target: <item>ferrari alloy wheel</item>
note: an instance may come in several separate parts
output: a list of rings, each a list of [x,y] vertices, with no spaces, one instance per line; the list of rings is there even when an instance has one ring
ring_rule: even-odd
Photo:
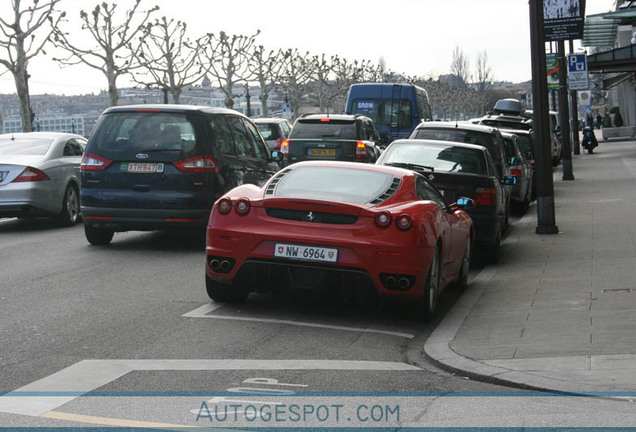
[[[439,292],[439,282],[440,274],[439,270],[440,266],[439,264],[440,250],[439,245],[435,251],[432,258],[430,268],[426,279],[423,298],[417,303],[416,312],[416,318],[427,321],[431,320],[434,315],[436,309]]]
[[[78,222],[80,215],[80,210],[79,195],[75,186],[69,185],[65,191],[62,205],[62,209],[58,217],[60,223],[65,226],[70,226],[74,225]]]
[[[471,252],[472,254],[471,248],[472,240],[470,236],[469,236],[466,247],[461,267],[459,272],[458,279],[458,287],[462,290],[466,289],[468,285],[468,280],[471,258]]]
[[[235,288],[234,284],[225,284],[217,282],[206,275],[205,277],[207,293],[211,300],[222,302],[240,302],[245,301],[249,293],[244,289]]]
[[[105,245],[109,243],[112,239],[114,235],[114,231],[100,228],[93,227],[89,225],[84,225],[86,239],[93,245]]]

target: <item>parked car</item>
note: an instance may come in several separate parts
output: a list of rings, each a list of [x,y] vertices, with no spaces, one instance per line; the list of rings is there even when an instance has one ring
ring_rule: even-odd
[[[288,120],[280,118],[259,118],[253,120],[263,136],[270,150],[280,150],[281,145],[288,137],[292,127],[291,123]]]
[[[536,173],[535,150],[533,140],[533,135],[532,131],[512,130],[500,129],[501,134],[508,133],[514,134],[517,138],[516,143],[521,153],[525,158],[529,165],[532,171],[532,178],[531,189],[532,191],[531,200],[536,199]]]
[[[490,153],[495,165],[495,173],[501,183],[504,178],[510,174],[509,168],[506,162],[502,136],[498,129],[490,126],[467,123],[449,122],[424,122],[417,126],[410,139],[423,139],[449,141],[479,145],[485,147]],[[505,207],[504,232],[508,225],[510,202],[511,186],[504,186],[505,202]]]
[[[512,133],[502,132],[502,136],[504,140],[504,147],[506,154],[506,159],[509,166],[511,175],[517,178],[516,184],[511,188],[511,208],[521,215],[525,214],[532,200],[533,169],[528,161],[521,151],[518,144],[519,140],[518,136]]]
[[[81,165],[82,186],[80,193],[86,238],[92,244],[107,244],[112,240],[114,232],[133,230],[143,231],[175,228],[204,227],[214,202],[227,191],[244,183],[262,184],[279,169],[252,120],[239,113],[228,109],[178,105],[134,105],[108,108],[100,117],[90,138]]]
[[[552,155],[552,162],[553,166],[557,166],[560,162],[562,158],[562,139],[560,131],[560,127],[559,118],[558,112],[554,111],[549,111],[549,118],[551,135],[550,144]],[[523,115],[528,118],[533,119],[533,110],[526,110]]]
[[[80,185],[79,168],[86,141],[83,136],[67,133],[43,132],[0,134],[0,217],[15,217],[24,218],[40,216],[54,216],[64,225],[73,225],[79,221],[80,216],[79,189]]]
[[[427,317],[434,313],[439,295],[452,282],[466,285],[470,262],[472,238],[472,223],[470,217],[460,208],[471,205],[471,200],[464,199],[450,206],[425,177],[410,170],[366,164],[328,161],[311,161],[292,165],[280,171],[265,186],[244,185],[230,191],[214,204],[207,231],[206,289],[210,298],[220,301],[243,301],[251,291],[267,292],[285,289],[304,290],[337,289],[347,298],[370,291],[387,299],[403,299],[416,304],[421,317]]]
[[[289,138],[281,145],[281,150],[285,157],[285,165],[306,160],[335,160],[371,163],[375,162],[380,154],[381,139],[373,122],[370,118],[360,115],[336,114],[310,114],[297,119],[290,133]]]
[[[483,146],[452,142],[417,139],[395,140],[385,151],[377,162],[378,165],[396,166],[411,169],[423,174],[440,192],[449,203],[464,197],[474,200],[475,207],[465,209],[472,219],[475,229],[475,241],[481,249],[480,252],[488,262],[495,262],[498,258],[502,236],[504,232],[507,215],[505,184],[513,185],[516,181],[514,177],[507,175],[501,181],[497,175],[497,170],[490,152]]]

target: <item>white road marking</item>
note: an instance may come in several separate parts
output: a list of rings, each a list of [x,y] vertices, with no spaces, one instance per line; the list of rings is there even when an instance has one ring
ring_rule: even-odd
[[[200,307],[192,311],[182,315],[182,317],[199,318],[205,318],[207,314],[217,309],[221,308],[225,304],[213,301],[212,301],[209,303],[207,303]]]
[[[0,412],[32,416],[40,416],[117,379],[133,371],[207,371],[230,370],[327,370],[392,371],[417,371],[422,369],[405,363],[376,361],[316,360],[253,360],[249,359],[185,360],[84,360],[47,377],[0,396]]]
[[[306,327],[320,328],[333,330],[357,332],[381,334],[411,339],[415,337],[413,334],[393,331],[361,327],[339,326],[292,320],[285,320],[262,318],[247,317],[224,315],[209,315],[207,314],[223,306],[222,303],[211,302],[181,316],[183,317],[196,318],[201,318],[242,321],[267,323]]]

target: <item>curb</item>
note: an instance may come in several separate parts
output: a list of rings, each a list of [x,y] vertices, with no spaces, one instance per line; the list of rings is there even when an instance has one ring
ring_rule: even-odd
[[[463,324],[483,294],[489,281],[493,279],[497,272],[497,265],[487,267],[471,280],[469,287],[443,319],[425,343],[423,351],[425,359],[444,370],[476,380],[498,385],[528,390],[583,396],[599,396],[606,398],[623,400],[623,398],[608,396],[608,389],[591,385],[545,377],[537,374],[495,366],[459,354],[452,349],[450,345]],[[536,215],[530,210],[522,217],[517,225],[519,233],[504,240],[503,244],[516,244],[528,225]]]

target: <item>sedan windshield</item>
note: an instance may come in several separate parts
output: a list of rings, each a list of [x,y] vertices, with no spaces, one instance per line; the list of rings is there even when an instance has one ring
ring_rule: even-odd
[[[48,138],[22,138],[20,139],[7,139],[0,140],[0,155],[26,155],[33,156],[38,155],[38,156],[46,154],[50,146],[53,142],[53,140]]]
[[[391,174],[369,170],[332,167],[319,167],[311,166],[296,168],[282,178],[275,191],[275,196],[279,197],[300,198],[340,202],[344,203],[359,204],[367,203],[380,195],[391,185],[393,178]]]
[[[435,172],[451,172],[486,175],[487,170],[483,152],[476,149],[460,147],[439,145],[413,144],[396,144],[389,147],[386,151],[381,163],[387,165],[394,163],[408,163],[428,166],[433,168]]]

